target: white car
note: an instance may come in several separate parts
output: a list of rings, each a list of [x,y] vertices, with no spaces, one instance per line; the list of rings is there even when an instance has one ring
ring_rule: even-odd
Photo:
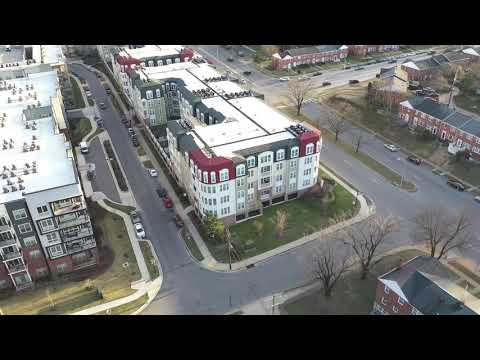
[[[134,225],[137,237],[141,238],[145,238],[146,235],[142,224],[139,222],[137,223],[134,224]]]
[[[392,152],[396,152],[400,149],[398,147],[392,144],[384,144],[384,147],[391,151]]]
[[[476,202],[480,203],[480,196],[475,196],[474,199]]]
[[[291,79],[288,77],[283,77],[279,78],[279,81],[286,82],[284,81],[288,81]]]
[[[149,169],[149,173],[151,177],[158,177],[158,173],[156,169]]]

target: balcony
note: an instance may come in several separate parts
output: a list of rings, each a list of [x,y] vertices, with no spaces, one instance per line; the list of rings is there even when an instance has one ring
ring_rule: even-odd
[[[91,227],[89,225],[89,227],[82,229],[78,230],[80,231],[66,233],[62,233],[63,241],[67,242],[75,240],[89,236],[93,235],[93,231]]]
[[[67,251],[68,254],[70,254],[84,250],[91,248],[94,248],[96,245],[95,240],[91,235],[90,237],[78,240],[75,240],[71,242],[67,243],[65,243],[65,247]]]
[[[19,250],[15,250],[17,251],[14,251],[6,253],[2,253],[2,259],[3,261],[7,261],[12,260],[18,258],[22,258],[22,254]]]
[[[64,204],[52,203],[53,212],[55,216],[57,216],[82,209],[86,207],[82,197],[82,199],[76,200],[69,203]]]
[[[4,240],[0,239],[0,248],[14,245],[16,244],[16,239],[14,238],[6,240]]]
[[[87,223],[90,219],[88,215],[82,215],[74,219],[65,221],[58,221],[58,229],[65,229],[70,227]]]
[[[17,273],[22,271],[26,271],[27,269],[25,264],[17,264],[13,265],[8,265],[7,268],[10,274],[12,274]]]
[[[5,225],[0,225],[0,232],[2,232],[7,231],[11,229],[11,224],[7,224]]]

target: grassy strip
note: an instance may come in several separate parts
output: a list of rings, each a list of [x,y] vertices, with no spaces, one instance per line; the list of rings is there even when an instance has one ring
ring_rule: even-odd
[[[104,202],[109,206],[123,212],[124,213],[128,215],[137,208],[135,208],[135,207],[123,205],[118,204],[111,201],[107,199],[104,199]]]
[[[76,146],[80,143],[84,136],[85,137],[92,129],[92,127],[89,119],[83,117],[81,118],[70,119],[69,122],[72,132],[71,140],[73,145]]]
[[[109,312],[105,311],[95,314],[96,315],[130,315],[137,310],[142,306],[148,301],[148,296],[149,295],[145,294],[143,296],[138,299],[128,303],[109,309]]]
[[[147,161],[143,161],[142,163],[145,168],[150,169],[154,169],[154,166],[151,160],[145,160]]]
[[[374,265],[371,273],[363,280],[360,279],[360,270],[358,267],[344,275],[339,281],[333,290],[331,298],[325,298],[318,288],[290,299],[280,306],[281,314],[296,315],[368,315],[372,309],[375,296],[375,292],[377,284],[377,277],[398,266],[399,262],[408,260],[419,255],[424,255],[424,253],[418,250],[407,250],[383,257],[381,261]]]
[[[164,161],[164,160],[157,150],[144,129],[139,129],[147,145],[162,169],[163,172],[184,207],[188,207],[190,204],[188,198],[183,196],[185,192],[178,184],[171,174]]]
[[[477,274],[473,272],[464,266],[462,264],[455,261],[453,261],[449,263],[450,265],[459,271],[463,273],[470,278],[479,284],[480,284],[480,275]]]
[[[328,170],[345,183],[349,185],[350,187],[356,191],[360,191],[348,181],[341,176],[337,173],[327,166],[325,164],[321,163],[320,165]],[[322,172],[322,173],[326,175],[321,175],[322,178],[329,178],[331,177]]]
[[[86,142],[88,142],[95,137],[104,131],[105,130],[101,128],[97,128],[94,133],[92,133],[88,138],[87,136]]]
[[[182,237],[191,255],[195,257],[198,261],[202,261],[204,258],[197,245],[193,238],[188,233],[184,227],[182,230],[181,238]]]
[[[145,156],[146,154],[146,153],[143,147],[141,146],[139,146],[137,150],[138,156]]]
[[[155,257],[153,255],[149,244],[145,241],[139,241],[140,247],[144,257],[149,272],[152,280],[157,278],[160,275],[159,270],[157,266]]]
[[[111,144],[109,140],[105,140],[103,143],[106,153],[107,151],[107,156],[109,157],[111,165],[119,186],[122,191],[128,191],[128,187],[126,183],[126,179],[124,177],[117,159],[114,152]]]
[[[322,132],[322,137],[333,143],[342,150],[363,163],[368,167],[380,174],[394,185],[399,187],[402,181],[402,185],[401,188],[411,192],[416,191],[416,186],[411,182],[405,180],[401,181],[402,177],[399,174],[387,167],[368,155],[360,151],[357,153],[352,145],[345,142],[340,139],[335,142],[335,136],[329,130],[319,127]],[[317,122],[304,115],[297,116],[295,109],[286,107],[286,108],[279,109],[289,116],[298,120],[299,121],[304,121],[318,128]]]
[[[72,87],[73,100],[76,108],[84,108],[85,104],[81,91],[77,82],[73,76],[71,76],[70,79]]]

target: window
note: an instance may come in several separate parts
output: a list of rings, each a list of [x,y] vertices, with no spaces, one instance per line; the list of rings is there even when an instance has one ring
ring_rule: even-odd
[[[283,181],[283,175],[280,174],[276,176],[276,181],[279,182]]]
[[[306,165],[308,165],[312,163],[313,161],[313,157],[306,157],[304,163]]]
[[[17,209],[19,210],[15,210],[12,212],[15,220],[20,220],[26,218],[27,218],[27,214],[25,209]]]
[[[216,199],[215,198],[211,201],[213,201],[213,205],[216,206]]]
[[[238,179],[236,183],[237,187],[243,187],[245,184],[245,178],[240,178],[242,179]]]
[[[208,205],[211,206],[212,204],[212,200],[210,199],[208,199]]]
[[[162,60],[158,60],[157,63],[158,66],[163,66],[163,61]]]
[[[48,212],[48,210],[47,206],[44,205],[44,206],[37,207],[37,211],[40,216],[42,214]]]
[[[244,198],[245,196],[245,191],[243,190],[239,191],[238,190],[237,197],[240,198]]]
[[[296,186],[296,182],[292,182],[294,183],[290,183],[289,186],[289,191],[291,191],[295,190]]]
[[[254,189],[254,182],[249,182],[247,188],[250,189]]]
[[[262,175],[267,173],[271,172],[271,167],[272,166],[269,165],[261,167],[261,173]]]
[[[278,193],[283,191],[283,186],[281,185],[277,186],[276,187],[276,192]]]
[[[220,181],[227,181],[229,178],[228,169],[222,169],[220,172]]]
[[[279,161],[284,160],[285,156],[285,150],[281,149],[277,151],[276,156],[276,160]]]
[[[148,61],[148,65],[149,67],[153,67],[154,66],[154,62],[155,61],[152,60]]]
[[[216,183],[216,175],[214,171],[213,171],[210,173],[211,183]]]
[[[306,155],[310,155],[313,154],[314,150],[314,144],[311,143],[307,145],[306,148]]]
[[[295,158],[298,157],[299,153],[299,149],[298,147],[295,147],[291,148],[291,158]]]
[[[18,228],[21,234],[31,232],[32,230],[31,224],[28,221],[27,223],[20,224],[19,223]]]
[[[161,90],[160,89],[156,89],[156,97],[159,98],[161,97]]]
[[[404,305],[404,301],[403,298],[399,297],[398,298],[398,304],[400,305]]]
[[[296,173],[294,172],[290,172],[289,178],[291,179],[296,178]]]
[[[249,170],[248,175],[248,177],[253,177],[254,175],[254,171],[253,170]]]
[[[240,165],[236,167],[236,174],[237,178],[239,176],[244,176],[245,174],[245,165]]]
[[[46,267],[44,267],[36,269],[37,276],[39,277],[43,277],[47,275],[48,275],[48,271]]]
[[[26,247],[32,246],[37,244],[35,236],[31,236],[23,239],[23,242],[25,246]]]
[[[310,179],[305,180],[303,182],[303,186],[307,186],[310,185]]]
[[[41,256],[41,254],[40,250],[34,250],[29,253],[31,259],[35,259]]]
[[[290,168],[295,168],[296,166],[296,162],[297,161],[293,160],[291,161],[290,162]]]
[[[263,163],[270,162],[272,161],[272,155],[270,154],[266,155],[265,155],[261,157],[261,161],[259,162]]]
[[[49,247],[49,251],[51,256],[55,257],[63,254],[63,250],[62,245],[56,245]]]
[[[247,158],[247,166],[248,168],[255,167],[255,157],[252,156]]]
[[[62,273],[66,271],[67,269],[67,264],[65,263],[61,263],[63,264],[58,264],[57,267],[57,271],[60,273]]]
[[[240,210],[244,209],[245,207],[245,203],[243,202],[241,202],[237,204],[237,209]]]
[[[247,201],[252,201],[254,198],[254,193],[251,193],[247,195]]]
[[[266,177],[261,179],[261,184],[262,186],[266,186],[266,185],[270,184],[270,177]]]
[[[147,90],[149,91],[146,91],[146,98],[148,99],[152,99],[153,97],[153,92],[151,90]]]
[[[208,174],[205,170],[203,173],[203,181],[204,183],[208,183]]]
[[[49,243],[56,242],[58,240],[58,236],[57,232],[52,232],[54,233],[50,233],[46,234],[46,238]]]
[[[209,186],[206,187],[208,193],[210,194],[211,192],[211,187]]]
[[[39,223],[42,230],[43,231],[47,231],[51,230],[55,228],[55,224],[53,220],[54,219],[44,219],[46,220],[41,220]]]
[[[310,176],[311,174],[311,168],[307,168],[309,169],[305,169],[304,172],[304,176]]]
[[[283,168],[283,163],[277,163],[276,165],[276,169],[277,171],[281,171]]]

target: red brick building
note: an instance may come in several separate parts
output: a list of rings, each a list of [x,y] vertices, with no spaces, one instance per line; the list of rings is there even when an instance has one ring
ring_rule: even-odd
[[[272,55],[272,65],[276,70],[294,68],[297,66],[305,64],[314,64],[336,62],[340,61],[348,56],[348,47],[344,45],[318,45],[320,46],[315,46],[286,50]]]
[[[426,256],[418,256],[402,264],[396,268],[378,278],[375,299],[373,306],[372,314],[379,315],[477,315],[480,311],[480,300],[466,291],[457,284],[459,277],[446,269],[439,260]]]
[[[399,117],[407,123],[413,128],[420,127],[429,130],[441,140],[450,142],[449,152],[454,153],[461,150],[466,150],[474,159],[480,159],[480,119],[464,114],[450,108],[445,104],[439,103],[428,98],[413,97],[399,104]]]
[[[398,51],[400,46],[401,45],[348,45],[348,53],[349,55],[360,56],[365,56],[371,53],[383,52],[390,51]]]

